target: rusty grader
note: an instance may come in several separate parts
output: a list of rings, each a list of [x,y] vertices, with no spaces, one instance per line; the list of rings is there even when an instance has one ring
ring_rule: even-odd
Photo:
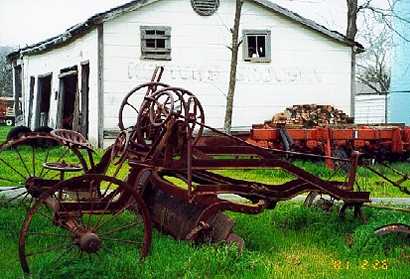
[[[100,257],[103,250],[109,253],[121,253],[121,247],[137,250],[142,258],[148,255],[151,243],[152,225],[162,232],[172,235],[175,239],[191,241],[197,243],[215,243],[223,241],[236,244],[243,249],[244,241],[233,232],[234,221],[225,215],[224,210],[257,215],[265,210],[274,209],[278,202],[288,200],[304,192],[325,194],[343,202],[341,215],[350,206],[360,218],[363,203],[369,202],[369,193],[354,190],[359,153],[353,153],[351,159],[323,158],[337,161],[349,166],[345,181],[324,180],[307,172],[291,163],[287,156],[306,157],[301,153],[264,149],[206,125],[203,107],[194,94],[182,88],[172,87],[159,81],[164,68],[157,68],[151,81],[135,88],[123,99],[119,115],[119,127],[121,131],[114,144],[105,151],[97,164],[94,158],[95,154],[91,146],[81,134],[66,130],[54,130],[50,135],[34,134],[3,144],[0,155],[13,153],[11,162],[0,156],[3,166],[16,174],[16,181],[7,174],[1,174],[0,179],[14,183],[23,189],[20,200],[33,197],[21,230],[19,240],[19,255],[22,269],[26,273],[35,272],[43,266],[45,257],[51,258],[47,262],[55,268],[72,252],[75,258],[83,255]],[[293,175],[293,179],[283,184],[274,186],[225,177],[212,170],[235,169],[268,169],[280,169]],[[16,169],[24,149],[32,155],[29,160],[21,160],[22,168]],[[133,111],[136,117],[135,122],[130,128],[126,123]],[[141,105],[137,106],[134,101],[140,95]],[[40,160],[42,168],[36,169]],[[207,136],[202,135],[206,129]]]

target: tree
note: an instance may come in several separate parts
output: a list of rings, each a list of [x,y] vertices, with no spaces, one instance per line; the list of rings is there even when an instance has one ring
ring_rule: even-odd
[[[366,43],[366,53],[356,61],[356,55],[354,51],[352,53],[352,80],[356,79],[371,88],[377,93],[382,94],[388,94],[390,86],[391,75],[390,70],[390,60],[389,58],[392,46],[392,34],[394,33],[407,41],[409,40],[394,28],[393,19],[409,23],[406,19],[400,17],[394,11],[394,5],[398,0],[385,0],[384,3],[374,0],[346,0],[347,8],[347,22],[346,37],[351,40],[355,40],[358,38]],[[355,82],[352,82],[352,114],[354,117],[354,108]],[[359,17],[364,24],[361,24],[362,29],[358,31],[358,25]]]
[[[12,73],[8,66],[7,59],[6,61],[6,56],[11,50],[11,48],[5,47],[0,47],[0,96],[11,96],[13,95],[12,88]]]
[[[375,34],[373,24],[369,26],[366,24],[365,29],[360,36],[363,39],[367,46],[366,51],[358,61],[357,65],[358,69],[356,76],[359,81],[375,91],[377,94],[385,94],[389,91],[391,78],[390,71],[390,60],[389,58],[393,43],[392,40],[392,35],[387,26],[383,26],[381,30]]]
[[[236,75],[237,71],[238,55],[239,47],[241,43],[239,40],[239,28],[240,24],[241,12],[244,0],[236,0],[235,8],[234,27],[230,30],[232,34],[232,42],[231,47],[228,48],[231,50],[231,61],[230,68],[229,83],[226,106],[224,124],[224,131],[230,134],[231,132],[232,119],[234,98],[236,83]]]
[[[362,8],[358,4],[358,0],[346,0],[347,6],[347,22],[346,37],[351,40],[354,41],[356,37],[358,31],[357,26],[357,22],[358,14]]]
[[[358,80],[370,87],[378,93],[385,94],[389,91],[390,83],[390,61],[389,56],[393,45],[392,36],[394,34],[406,41],[410,41],[410,38],[406,38],[405,35],[396,30],[393,24],[393,19],[400,21],[406,24],[410,24],[408,20],[400,16],[394,12],[394,6],[399,0],[385,0],[383,5],[374,0],[365,0],[358,2],[358,0],[346,0],[348,10],[347,15],[347,24],[346,37],[354,41],[357,36],[366,43],[366,53],[357,64],[358,70],[356,76]],[[363,29],[358,31],[357,24],[360,15],[363,15]]]

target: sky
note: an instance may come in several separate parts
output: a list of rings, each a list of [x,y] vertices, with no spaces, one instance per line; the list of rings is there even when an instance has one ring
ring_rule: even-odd
[[[68,28],[85,20],[96,13],[105,11],[129,1],[130,0],[0,0],[0,45],[17,46],[24,46],[27,44],[32,44],[64,32]]]
[[[23,47],[51,37],[60,34],[70,27],[85,20],[95,14],[123,4],[131,0],[20,0],[0,0],[0,46],[4,46]],[[345,0],[270,0],[289,9],[332,29],[344,33],[345,29],[345,19],[346,13]],[[182,1],[191,1],[189,0],[179,0]]]

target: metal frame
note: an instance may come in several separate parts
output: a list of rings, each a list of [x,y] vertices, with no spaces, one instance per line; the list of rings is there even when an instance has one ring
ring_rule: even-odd
[[[67,179],[61,174],[58,179],[43,178],[36,175],[30,175],[23,185],[36,201],[29,211],[20,234],[20,259],[24,273],[30,273],[30,269],[25,248],[26,238],[29,233],[31,219],[35,217],[37,207],[42,205],[51,209],[53,224],[66,230],[71,234],[72,245],[78,246],[82,253],[94,254],[98,252],[104,239],[95,228],[85,226],[80,219],[83,215],[114,216],[137,204],[138,210],[132,211],[142,216],[144,227],[141,255],[147,256],[151,240],[151,222],[161,231],[169,234],[177,239],[211,243],[222,241],[235,243],[242,249],[244,241],[232,231],[233,221],[222,213],[227,210],[249,214],[256,214],[275,207],[278,202],[287,200],[301,193],[313,191],[329,195],[344,202],[342,213],[349,207],[354,207],[359,216],[361,206],[369,200],[369,192],[358,192],[354,190],[359,154],[354,152],[351,159],[325,158],[329,160],[342,161],[351,167],[344,181],[324,180],[305,171],[285,159],[289,156],[308,156],[301,153],[266,149],[250,144],[239,138],[226,134],[206,125],[203,108],[194,94],[182,88],[173,87],[160,83],[163,67],[156,69],[150,82],[137,87],[126,96],[120,108],[119,125],[122,131],[112,146],[108,148],[98,164],[94,164],[92,147],[80,133],[67,130],[54,130],[49,136],[35,135],[29,137],[29,145],[39,139],[48,139],[65,146],[79,158],[78,166],[61,162],[47,162],[42,166],[65,173],[79,169],[85,171],[85,175]],[[295,178],[281,185],[271,186],[266,184],[232,179],[213,173],[214,169],[256,169],[277,168],[291,173]],[[127,105],[139,112],[135,125],[131,127],[124,127],[123,114]],[[139,107],[129,102],[129,97],[134,94],[143,94],[144,100]],[[131,168],[124,182],[116,178],[124,164]],[[223,198],[228,193],[241,198],[244,202]],[[116,170],[110,177],[105,175],[110,165]],[[204,129],[213,132],[212,136],[203,136]],[[67,203],[65,198],[70,192],[73,197]],[[175,179],[184,184],[178,186]],[[101,187],[101,181],[108,183]],[[19,141],[27,143],[26,138]],[[33,154],[33,168],[35,160]]]

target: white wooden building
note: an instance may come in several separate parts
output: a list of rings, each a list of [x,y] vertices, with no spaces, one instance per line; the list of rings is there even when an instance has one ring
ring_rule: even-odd
[[[388,95],[382,93],[378,93],[381,91],[377,84],[372,84],[372,87],[366,85],[360,82],[356,82],[355,107],[355,123],[360,124],[376,124],[387,123],[387,112]],[[374,88],[377,88],[379,92],[377,92]]]
[[[14,90],[16,98],[23,97],[22,106],[15,109],[23,115],[24,123],[32,128],[44,125],[77,129],[86,134],[93,144],[103,145],[105,131],[117,128],[119,107],[122,99],[133,87],[149,80],[156,65],[164,65],[166,70],[162,82],[188,89],[197,95],[204,106],[207,124],[218,128],[223,126],[226,94],[228,90],[231,34],[229,29],[233,24],[236,0],[137,0],[92,17],[85,22],[74,26],[61,35],[14,52],[9,55],[14,71]],[[233,115],[233,129],[244,128],[271,118],[273,114],[293,104],[330,104],[349,113],[351,112],[351,52],[363,50],[360,44],[348,40],[341,34],[330,30],[266,0],[246,0],[242,9],[240,31],[243,41],[239,58],[237,83]]]

